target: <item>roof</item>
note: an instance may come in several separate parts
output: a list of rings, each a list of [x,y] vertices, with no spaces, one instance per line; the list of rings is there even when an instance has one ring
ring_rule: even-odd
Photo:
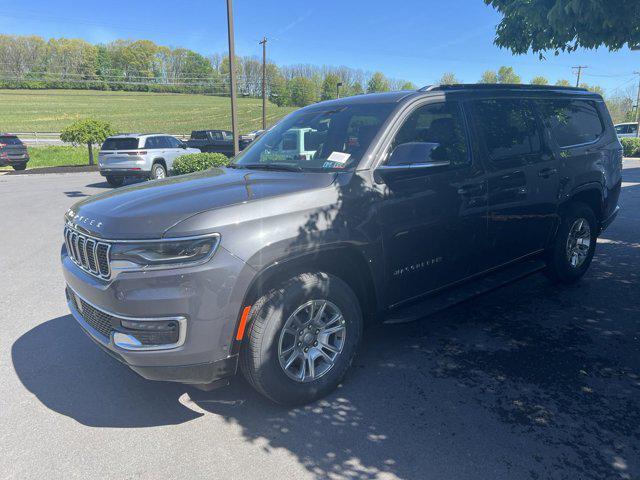
[[[113,135],[108,138],[136,138],[161,135],[170,136],[169,134],[157,133],[123,133],[121,134]]]

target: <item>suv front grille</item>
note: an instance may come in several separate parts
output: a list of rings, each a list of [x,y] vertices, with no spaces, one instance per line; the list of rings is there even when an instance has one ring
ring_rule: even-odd
[[[117,322],[114,317],[94,307],[75,294],[71,289],[67,287],[66,292],[67,298],[72,304],[75,309],[82,317],[85,322],[106,338],[110,338],[111,333],[114,329],[114,321]]]
[[[64,235],[67,251],[71,259],[81,268],[85,271],[93,275],[103,279],[107,279],[111,276],[109,257],[111,244],[97,240],[76,231],[68,226],[65,226]]]

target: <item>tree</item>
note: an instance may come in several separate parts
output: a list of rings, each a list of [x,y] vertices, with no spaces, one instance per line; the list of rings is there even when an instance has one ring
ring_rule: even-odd
[[[288,86],[290,101],[294,106],[302,107],[308,105],[317,101],[317,96],[314,82],[308,78],[302,77],[294,77],[288,84]]]
[[[557,86],[562,86],[567,87],[571,86],[571,84],[568,80],[564,79],[560,79],[554,84]]]
[[[389,80],[385,77],[383,73],[379,72],[375,72],[371,77],[367,85],[367,92],[370,93],[382,92],[386,92],[390,90],[390,85]]]
[[[530,82],[530,84],[537,85],[548,85],[549,83],[547,79],[545,77],[541,76],[537,76],[533,78],[532,78]]]
[[[337,84],[341,82],[341,78],[337,74],[333,73],[328,73],[325,77],[322,83],[321,90],[321,100],[326,100],[333,99],[337,98]]]
[[[626,45],[630,46],[640,45],[640,29],[637,22],[640,17],[640,3],[636,0],[487,0],[483,1],[497,10],[503,17],[497,28],[495,43],[502,48],[508,48],[515,54],[526,54],[529,50],[541,54],[545,51],[551,50],[557,54],[561,51],[571,52],[580,47],[590,49],[604,46],[611,50],[619,50]]]
[[[497,84],[498,82],[498,75],[495,71],[489,70],[488,70],[483,73],[479,82],[479,83],[486,84]]]
[[[279,73],[272,76],[268,85],[269,87],[269,100],[275,104],[280,107],[288,105],[290,99],[286,79]]]
[[[439,85],[449,85],[460,84],[461,82],[456,78],[455,74],[451,72],[446,72],[448,73],[444,73],[438,82]]]
[[[409,81],[406,81],[401,84],[400,90],[416,90],[417,88],[417,87],[414,83]]]
[[[498,83],[505,84],[521,84],[521,79],[514,71],[512,67],[502,66],[498,69],[497,77]]]
[[[115,134],[114,130],[108,122],[92,119],[85,119],[76,121],[64,128],[61,132],[60,137],[62,141],[78,145],[84,144],[88,146],[89,158],[89,165],[94,165],[93,151],[92,147],[96,144],[101,144],[107,137]]]
[[[364,93],[364,89],[362,85],[359,81],[357,81],[351,86],[350,91],[350,95],[359,95]]]
[[[602,96],[604,96],[604,92],[603,88],[597,85],[589,85],[585,83],[580,83],[579,87],[601,95]]]

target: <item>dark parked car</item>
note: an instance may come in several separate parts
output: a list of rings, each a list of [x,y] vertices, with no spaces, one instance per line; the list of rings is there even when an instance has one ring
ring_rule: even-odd
[[[233,133],[225,130],[203,130],[199,131],[192,131],[190,138],[186,143],[189,148],[197,148],[204,152],[222,153],[228,157],[233,157]],[[241,137],[239,139],[239,147],[242,151],[255,137],[250,139]]]
[[[214,386],[240,370],[258,391],[277,402],[294,405],[315,400],[333,390],[343,378],[359,346],[363,326],[378,321],[397,323],[412,320],[540,270],[556,282],[576,283],[589,268],[599,235],[616,217],[621,186],[622,150],[602,96],[577,88],[520,86],[459,85],[427,88],[416,91],[354,96],[312,105],[294,112],[261,136],[228,167],[117,190],[79,202],[67,213],[62,260],[69,308],[84,330],[108,353],[148,379]]]
[[[12,166],[16,170],[25,170],[29,158],[27,148],[23,143],[16,135],[6,134],[0,134],[0,166]]]

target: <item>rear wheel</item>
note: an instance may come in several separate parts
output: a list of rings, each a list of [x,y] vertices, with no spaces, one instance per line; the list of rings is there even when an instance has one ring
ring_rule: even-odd
[[[154,179],[162,179],[166,177],[167,173],[165,167],[160,163],[155,163],[152,167],[151,174],[151,178]]]
[[[17,164],[13,165],[13,169],[16,171],[21,171],[26,169],[27,164],[25,163],[20,163],[22,164]]]
[[[252,386],[265,396],[278,403],[288,405],[304,404],[319,399],[335,389],[344,376],[352,361],[360,341],[362,326],[362,313],[356,296],[347,284],[337,277],[322,273],[308,273],[294,277],[261,297],[254,305],[250,314],[247,337],[241,351],[240,362],[242,372]]]
[[[584,203],[576,202],[569,205],[564,214],[553,247],[548,253],[547,268],[545,272],[550,279],[569,284],[578,281],[586,272],[589,267],[595,252],[597,237],[597,219],[592,209]]]
[[[114,188],[122,186],[124,182],[124,177],[106,176],[106,179],[109,185]]]

